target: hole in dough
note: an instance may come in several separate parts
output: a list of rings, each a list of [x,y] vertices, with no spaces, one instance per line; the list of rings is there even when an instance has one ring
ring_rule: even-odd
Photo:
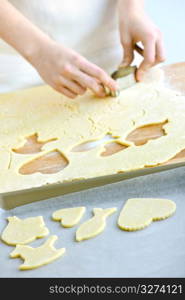
[[[101,153],[102,158],[103,157],[110,156],[127,148],[129,147],[127,146],[117,142],[112,142],[110,143],[109,143],[104,146],[105,150],[105,151]]]
[[[38,134],[36,133],[30,136],[25,138],[26,140],[25,144],[21,147],[16,149],[12,149],[15,153],[22,154],[29,154],[41,152],[42,150],[43,145],[45,145],[47,143],[57,140],[57,138],[53,138],[49,140],[43,142],[39,141],[38,140]]]
[[[114,141],[115,137],[114,138],[111,134],[107,134],[101,139],[88,141],[80,144],[74,147],[71,151],[74,152],[83,152],[88,151],[92,149],[97,147],[97,146],[101,145],[106,142],[111,140]]]
[[[39,172],[45,174],[51,174],[56,173],[64,169],[69,163],[69,162],[65,156],[60,152],[58,150],[54,150],[47,153],[42,156],[38,157],[35,159],[25,164],[19,169],[19,173],[25,175],[33,174],[34,173]]]
[[[159,138],[165,135],[166,135],[165,131],[163,128],[164,125],[168,123],[168,120],[165,121],[161,123],[145,125],[138,128],[133,131],[127,136],[126,140],[132,142],[137,146],[141,146],[145,144],[150,140]]]
[[[181,151],[173,157],[173,158],[166,162],[160,165],[167,165],[173,163],[181,163],[183,159],[184,161],[185,157],[185,149],[184,149]]]

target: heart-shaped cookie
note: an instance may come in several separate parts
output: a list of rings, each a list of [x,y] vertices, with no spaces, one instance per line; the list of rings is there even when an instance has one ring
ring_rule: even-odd
[[[57,221],[61,221],[61,225],[64,227],[69,228],[75,226],[80,220],[85,212],[86,208],[84,207],[76,207],[72,208],[68,208],[62,209],[55,211],[52,215],[53,220]]]
[[[152,223],[152,221],[162,220],[169,217],[170,216],[175,212],[176,208],[176,204],[172,201],[167,199],[149,198],[134,198],[132,199],[128,199],[121,212],[118,219],[118,226],[122,229],[128,231],[134,231],[142,229],[148,226]]]

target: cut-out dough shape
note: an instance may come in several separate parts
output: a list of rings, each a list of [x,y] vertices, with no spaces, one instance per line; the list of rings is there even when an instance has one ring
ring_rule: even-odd
[[[46,227],[42,216],[34,217],[27,218],[22,220],[15,216],[11,217],[7,217],[9,223],[2,233],[1,238],[6,244],[11,245],[22,244],[26,244],[31,242],[38,238],[42,238],[48,235],[49,231],[47,227]]]
[[[28,154],[37,153],[42,151],[42,147],[46,144],[50,142],[58,140],[56,139],[58,138],[53,138],[49,140],[45,141],[39,141],[38,138],[38,134],[35,134],[28,137],[26,137],[26,141],[24,145],[22,147],[18,148],[14,148],[13,150],[15,153],[22,154]]]
[[[80,241],[92,238],[96,236],[102,232],[105,228],[106,224],[106,218],[112,214],[118,209],[114,208],[107,208],[109,209],[94,208],[93,210],[94,216],[90,219],[82,224],[80,226],[77,230],[76,235],[76,241]]]
[[[10,257],[13,258],[21,257],[24,261],[25,262],[21,265],[19,267],[20,270],[25,270],[34,269],[50,263],[52,262],[61,256],[65,253],[65,248],[56,249],[53,245],[58,238],[57,236],[53,235],[48,238],[46,242],[39,247],[35,248],[25,245],[17,245],[15,249],[10,253]]]
[[[53,150],[55,151],[51,151],[42,156],[36,158],[23,165],[19,170],[19,173],[25,175],[27,175],[39,172],[45,174],[51,174],[56,173],[64,169],[69,163],[67,159],[57,150]]]
[[[108,144],[104,145],[105,151],[104,150],[101,154],[102,157],[110,156],[116,153],[128,148],[128,146],[127,146],[115,141],[116,142],[106,143]]]
[[[55,211],[52,215],[53,220],[57,221],[61,221],[61,225],[64,227],[69,228],[75,226],[80,220],[85,212],[86,208],[84,207],[77,207],[73,208],[68,208],[62,209]]]
[[[129,134],[126,139],[128,141],[135,142],[133,143],[137,146],[140,146],[145,145],[148,141],[153,139],[157,139],[165,135],[165,130],[164,132],[163,126],[167,124],[169,122],[167,121],[157,124],[151,124],[143,126],[140,127],[136,129]]]
[[[85,142],[78,145],[74,147],[71,151],[74,152],[81,152],[88,151],[101,145],[108,141],[114,141],[115,138],[110,134],[106,134],[102,139],[99,139]]]
[[[152,223],[152,221],[162,220],[169,217],[170,216],[174,213],[176,209],[176,205],[173,201],[165,199],[151,198],[134,198],[132,199],[128,199],[121,212],[118,219],[118,226],[122,229],[128,231],[134,231],[142,229],[148,226]]]

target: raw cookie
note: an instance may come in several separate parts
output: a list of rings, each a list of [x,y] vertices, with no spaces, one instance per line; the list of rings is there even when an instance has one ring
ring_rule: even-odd
[[[100,208],[94,208],[93,210],[94,216],[90,219],[82,224],[80,226],[77,230],[76,235],[76,241],[80,241],[92,238],[99,234],[104,230],[106,223],[106,218],[110,215],[114,213],[117,209],[115,208],[102,209]]]
[[[80,220],[85,212],[86,208],[84,207],[76,207],[74,208],[68,208],[62,209],[55,211],[52,215],[53,220],[57,221],[61,221],[61,226],[69,228],[75,226]]]
[[[27,270],[37,268],[39,267],[50,263],[64,254],[65,250],[65,248],[56,249],[53,245],[58,238],[56,235],[54,235],[49,237],[45,243],[39,247],[35,248],[25,245],[17,245],[15,249],[11,252],[10,257],[13,258],[21,257],[24,261],[24,263],[18,268],[21,270]]]
[[[47,236],[49,232],[48,228],[46,227],[42,216],[34,217],[27,218],[22,220],[19,218],[15,216],[11,217],[7,217],[9,223],[8,224],[4,230],[1,236],[2,240],[9,245],[24,244],[26,244],[33,241],[37,238],[41,238]]]
[[[170,216],[174,213],[176,209],[176,205],[173,201],[165,199],[149,198],[135,198],[131,199],[128,199],[121,212],[118,219],[118,226],[122,229],[128,231],[134,231],[142,229],[146,227],[153,221],[162,220],[169,217]]]

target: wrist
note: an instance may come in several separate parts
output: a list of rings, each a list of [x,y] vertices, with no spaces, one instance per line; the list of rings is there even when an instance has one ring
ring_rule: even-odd
[[[54,42],[50,37],[43,33],[39,34],[35,34],[32,38],[31,37],[29,43],[25,45],[24,46],[21,52],[23,53],[21,53],[28,62],[34,66],[35,66],[42,56],[44,51],[50,47]]]
[[[119,13],[125,17],[125,16],[137,14],[143,12],[144,12],[144,0],[119,0],[118,5],[118,9]]]

